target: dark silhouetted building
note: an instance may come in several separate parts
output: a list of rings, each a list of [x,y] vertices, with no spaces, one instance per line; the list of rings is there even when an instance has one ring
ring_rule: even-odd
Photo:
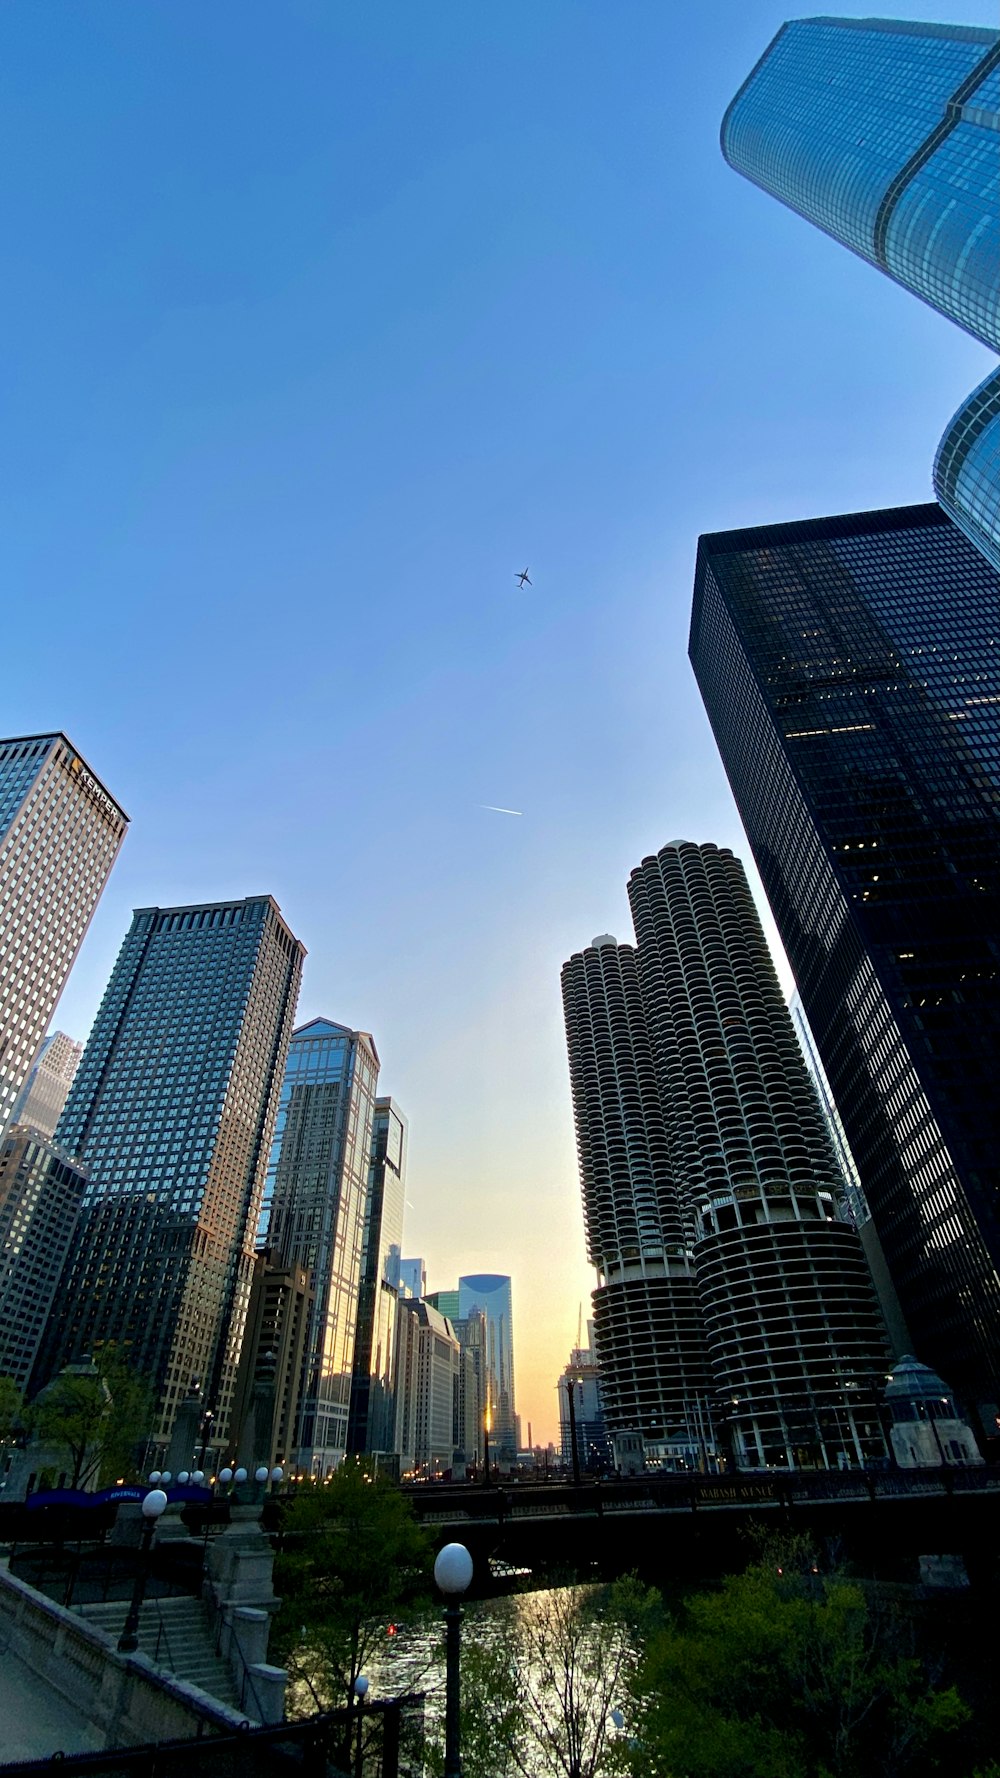
[[[400,1107],[388,1096],[375,1100],[361,1263],[361,1277],[354,1354],[347,1450],[353,1453],[393,1451],[395,1431],[395,1319],[399,1293],[408,1129],[407,1121]]]

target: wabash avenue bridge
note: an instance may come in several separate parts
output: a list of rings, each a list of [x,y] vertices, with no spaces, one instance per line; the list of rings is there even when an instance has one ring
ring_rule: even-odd
[[[972,1576],[994,1562],[1000,1542],[1000,1466],[935,1471],[810,1472],[689,1478],[669,1476],[581,1483],[521,1483],[484,1487],[473,1483],[408,1485],[404,1490],[420,1520],[439,1542],[460,1541],[470,1549],[477,1570],[472,1590],[486,1592],[506,1571],[527,1569],[541,1580],[560,1572],[609,1578],[634,1570],[650,1582],[693,1581],[741,1569],[753,1555],[748,1530],[803,1533],[866,1572],[889,1578],[912,1578],[918,1555],[961,1555]]]

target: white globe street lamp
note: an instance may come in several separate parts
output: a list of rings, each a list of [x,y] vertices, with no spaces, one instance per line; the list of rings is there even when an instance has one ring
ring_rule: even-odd
[[[140,1611],[147,1579],[149,1551],[157,1522],[168,1504],[167,1495],[161,1488],[154,1488],[146,1494],[141,1505],[143,1520],[139,1562],[129,1609],[118,1644],[119,1651],[123,1653],[134,1653],[138,1646],[138,1628]]]
[[[444,1613],[446,1632],[446,1702],[444,1778],[461,1778],[460,1731],[460,1645],[462,1612],[459,1600],[471,1583],[474,1571],[473,1559],[465,1546],[459,1543],[449,1543],[440,1550],[434,1563],[434,1581],[447,1601]]]

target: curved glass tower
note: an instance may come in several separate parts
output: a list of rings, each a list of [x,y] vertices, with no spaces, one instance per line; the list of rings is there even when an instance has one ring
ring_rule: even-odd
[[[1000,350],[1000,201],[1000,32],[983,27],[871,19],[817,18],[790,22],[782,27],[727,109],[721,131],[722,152],[731,166],[952,320],[991,349]],[[1000,375],[974,392],[947,429],[935,469],[935,485],[942,505],[995,566],[1000,566]]]

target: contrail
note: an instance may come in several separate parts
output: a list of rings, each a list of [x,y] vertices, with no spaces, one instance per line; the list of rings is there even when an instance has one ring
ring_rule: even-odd
[[[477,805],[482,809],[514,816],[522,816],[524,812],[492,805]]]

